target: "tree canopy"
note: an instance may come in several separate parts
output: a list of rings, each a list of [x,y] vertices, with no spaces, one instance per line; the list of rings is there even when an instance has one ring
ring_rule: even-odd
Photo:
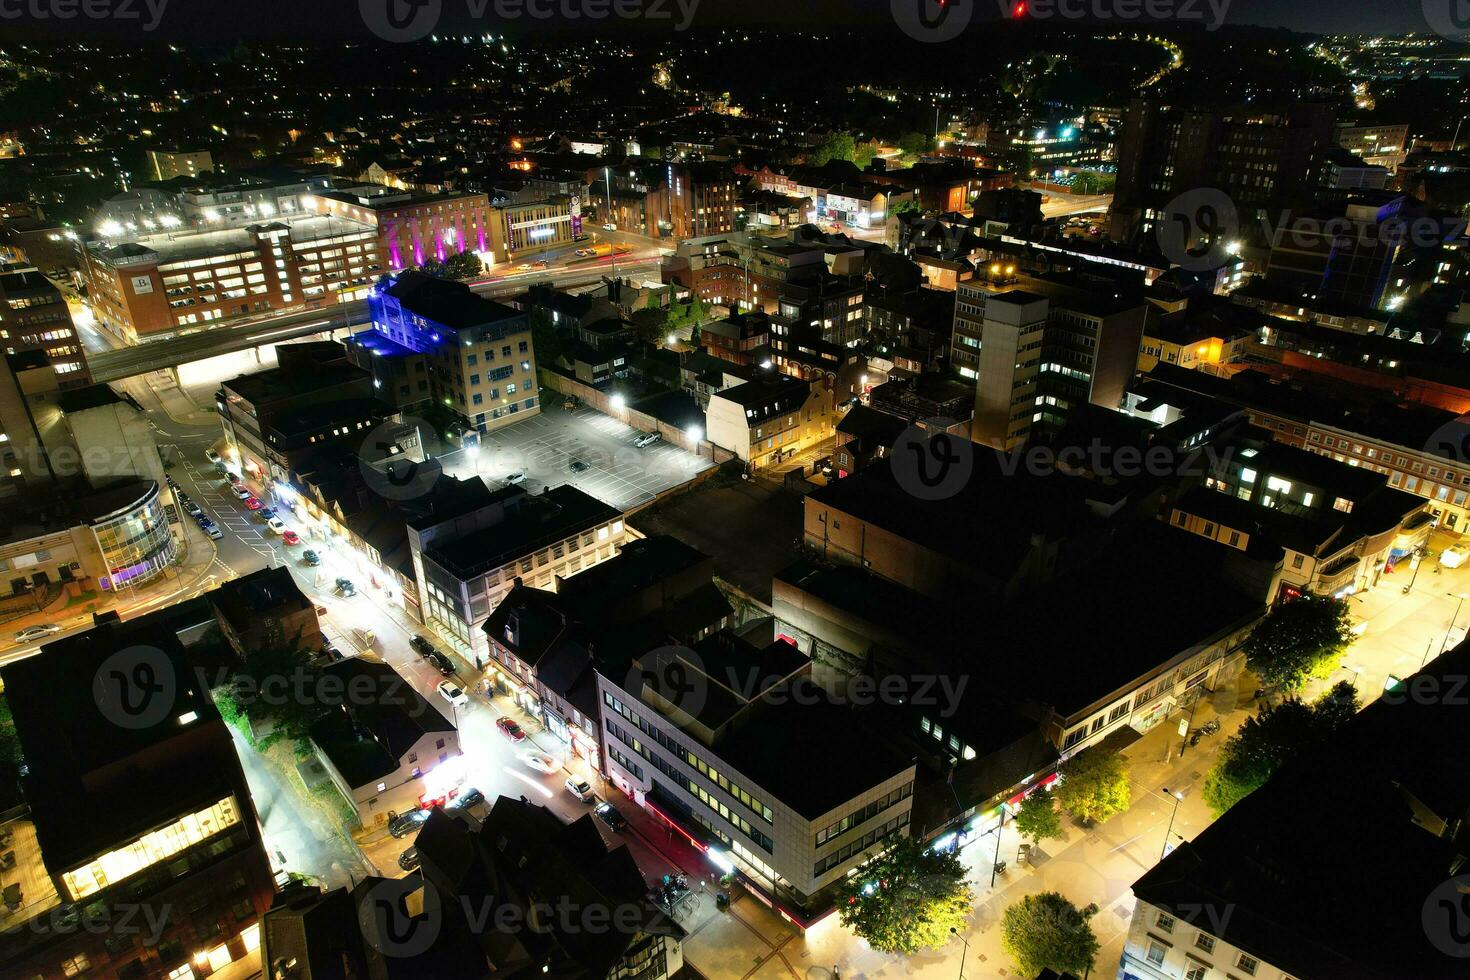
[[[1246,720],[1236,734],[1227,739],[1203,783],[1203,798],[1217,816],[1262,785],[1293,755],[1320,742],[1353,716],[1359,706],[1356,692],[1349,682],[1341,682],[1328,691],[1313,706],[1293,697],[1274,707],[1264,707],[1257,716]]]
[[[1050,793],[1044,790],[1039,790],[1024,799],[1015,818],[1016,827],[1023,837],[1030,838],[1035,845],[1046,839],[1059,839],[1064,836],[1060,816]]]
[[[1061,766],[1057,797],[1061,808],[1081,819],[1097,822],[1103,821],[1127,809],[1131,800],[1126,763],[1118,753],[1091,746],[1068,760]]]
[[[1090,920],[1099,910],[1094,904],[1080,910],[1058,892],[1050,891],[1027,896],[1005,910],[1002,923],[1002,946],[1015,962],[1020,976],[1035,977],[1046,969],[1079,977],[1085,975],[1094,964],[1100,945],[1090,925]]]
[[[899,836],[891,849],[851,876],[838,888],[837,905],[842,923],[880,951],[907,954],[944,945],[950,939],[950,930],[964,927],[975,900],[965,878],[965,870],[957,856],[948,852],[933,853],[924,843],[908,836]]]
[[[1278,603],[1254,629],[1243,644],[1248,666],[1269,686],[1297,690],[1310,677],[1323,677],[1330,673],[1354,638],[1347,602],[1343,600],[1306,595],[1291,601]]]

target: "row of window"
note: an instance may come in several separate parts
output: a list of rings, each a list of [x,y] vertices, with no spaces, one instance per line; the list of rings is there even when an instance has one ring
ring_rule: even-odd
[[[847,844],[830,854],[818,859],[813,868],[813,877],[818,877],[857,854],[893,835],[907,825],[909,814],[902,814],[873,829],[862,837]]]
[[[624,730],[611,719],[606,719],[606,727],[613,736],[631,748],[645,759],[656,769],[674,781],[682,789],[694,796],[728,823],[738,829],[766,852],[773,853],[774,842],[771,838],[753,826],[743,817],[646,746],[641,741]]]
[[[864,806],[826,827],[820,829],[815,836],[815,843],[818,848],[828,841],[865,822],[889,807],[912,796],[913,783],[909,783]]]
[[[609,692],[604,692],[605,703],[659,744],[745,806],[768,823],[773,823],[773,811],[769,806],[710,765],[696,754],[670,738],[656,726],[642,718]]]

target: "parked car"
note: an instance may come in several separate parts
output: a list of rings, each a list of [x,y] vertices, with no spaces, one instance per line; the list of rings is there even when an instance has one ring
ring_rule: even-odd
[[[253,496],[249,496],[243,500],[245,506],[248,510],[255,511],[260,510],[263,506],[262,502],[257,498]]]
[[[524,732],[520,728],[518,724],[512,719],[501,717],[496,720],[496,726],[503,734],[514,742],[520,742],[526,737]]]
[[[319,566],[321,563],[321,559],[318,553],[313,550],[309,549],[302,553],[302,560],[309,566]]]
[[[220,454],[211,448],[205,448],[203,456],[211,463],[216,463],[220,461]]]
[[[525,472],[517,471],[509,474],[504,478],[504,482],[508,485],[516,485],[525,481],[526,477]]]
[[[553,774],[560,770],[562,766],[561,760],[549,754],[536,751],[521,754],[522,761],[531,768],[546,774]]]
[[[338,577],[335,583],[336,590],[343,595],[349,597],[357,595],[354,583],[350,579],[343,577]]]
[[[424,636],[420,634],[416,634],[411,638],[410,643],[411,647],[421,655],[427,657],[434,649],[431,642]]]
[[[243,501],[248,499],[252,499],[252,494],[249,488],[237,483],[232,485],[232,491],[238,499]]]
[[[605,801],[594,807],[594,812],[613,833],[621,832],[627,825],[627,821],[623,816],[611,803]]]
[[[396,838],[402,838],[416,831],[427,819],[431,811],[426,809],[416,808],[402,814],[394,815],[390,813],[389,829],[391,835]]]
[[[1439,563],[1442,567],[1453,569],[1461,566],[1470,555],[1470,548],[1462,547],[1451,547],[1444,550],[1439,559]]]
[[[165,474],[165,480],[168,487],[176,492],[176,496],[180,495],[177,482],[171,475]]]
[[[301,539],[296,531],[289,529],[282,531],[282,539],[284,544],[288,546],[298,545]]]
[[[197,504],[192,501],[186,501],[183,505],[184,511],[192,517],[197,518],[203,514],[202,508]]]
[[[579,459],[573,459],[569,465],[569,469],[574,473],[579,473],[584,472],[590,468],[590,464],[583,460]]]
[[[272,533],[281,534],[286,530],[284,523],[278,517],[272,517],[266,521],[266,526]]]
[[[485,801],[484,793],[477,789],[472,788],[461,793],[445,806],[449,809],[467,809]]]
[[[455,672],[455,665],[446,655],[436,650],[432,650],[426,655],[426,659],[444,676],[452,676]]]
[[[614,223],[609,222],[602,225],[602,228],[607,231],[616,231],[618,226]]]
[[[264,506],[256,513],[264,520],[269,520],[277,516],[277,512],[272,508],[268,506]]]
[[[411,846],[399,855],[398,864],[401,869],[406,872],[411,872],[417,869],[420,863],[420,857],[418,852],[416,846]]]
[[[227,469],[225,473],[228,482],[233,485],[238,485],[242,483],[241,477],[236,473]]]
[[[449,681],[441,681],[436,688],[441,697],[457,708],[468,704],[468,697],[460,686]]]
[[[644,448],[660,441],[660,435],[656,432],[649,432],[642,435],[636,439],[634,445],[638,448]]]
[[[564,785],[565,789],[583,803],[590,803],[596,798],[591,784],[587,780],[574,776],[566,778]]]
[[[60,625],[47,623],[27,627],[15,633],[15,642],[32,642],[59,633],[61,629]]]

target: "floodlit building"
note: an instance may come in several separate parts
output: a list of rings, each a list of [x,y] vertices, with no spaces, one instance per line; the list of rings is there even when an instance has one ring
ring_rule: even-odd
[[[122,622],[113,617],[89,630],[48,644],[39,655],[7,664],[0,673],[25,763],[24,804],[0,820],[8,857],[0,922],[0,972],[8,976],[201,977],[247,956],[259,945],[260,917],[270,905],[275,885],[259,822],[230,731],[205,688],[200,687],[179,636],[156,615]],[[174,683],[150,699],[146,692],[124,689],[116,699],[98,698],[93,681],[115,668],[126,673],[146,666]],[[78,926],[83,909],[89,923],[108,923],[108,929]],[[124,921],[137,925],[131,932],[114,926]]]

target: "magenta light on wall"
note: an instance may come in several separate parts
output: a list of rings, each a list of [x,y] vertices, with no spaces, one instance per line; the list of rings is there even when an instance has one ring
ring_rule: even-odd
[[[424,261],[422,245],[418,239],[415,239],[414,244],[414,262],[416,266],[422,265]]]
[[[390,253],[391,267],[394,269],[402,268],[401,254],[396,240],[396,238],[390,246]]]
[[[481,227],[478,232],[478,237],[479,251],[483,252],[487,250],[486,247],[485,231],[483,227]]]

